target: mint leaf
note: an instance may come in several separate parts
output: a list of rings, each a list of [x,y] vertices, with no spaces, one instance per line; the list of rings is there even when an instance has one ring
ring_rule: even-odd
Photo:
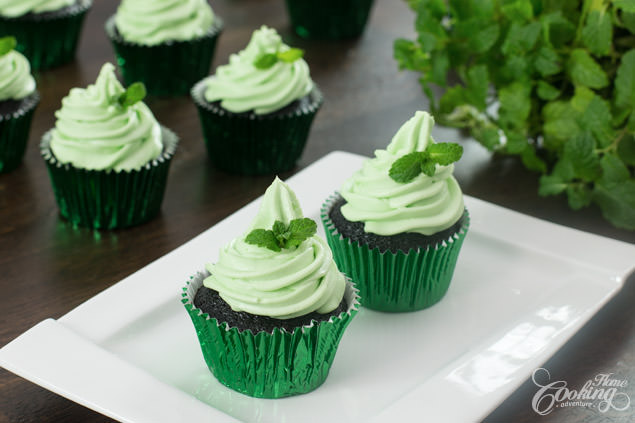
[[[580,49],[574,49],[571,54],[567,64],[567,71],[572,80],[575,85],[580,85],[597,89],[602,88],[608,85],[608,79],[606,74],[600,65],[590,56],[586,50]]]
[[[145,85],[141,82],[137,82],[132,84],[127,88],[125,92],[120,95],[118,99],[118,103],[123,107],[127,107],[131,106],[144,99],[146,95],[146,90]]]
[[[446,166],[458,161],[462,156],[463,152],[463,148],[461,145],[454,143],[432,143],[426,149],[426,153],[428,153],[430,160],[439,165]]]
[[[588,16],[582,31],[582,40],[592,54],[599,56],[603,56],[609,54],[612,45],[613,27],[611,20],[611,14],[604,10],[592,10]]]
[[[278,56],[274,53],[268,53],[262,55],[255,60],[252,64],[258,69],[264,70],[270,68],[275,65],[278,61]]]
[[[532,4],[530,0],[517,0],[513,1],[502,2],[504,3],[501,8],[502,13],[511,21],[522,21],[529,20],[533,18],[533,8]]]
[[[422,164],[427,157],[425,153],[421,152],[414,152],[405,155],[394,162],[389,171],[389,176],[395,181],[401,183],[408,183],[416,177],[422,172]]]
[[[586,186],[579,184],[575,184],[567,187],[566,192],[569,206],[574,210],[578,210],[587,206],[591,203],[592,197],[592,193]]]
[[[295,219],[290,222],[289,227],[290,236],[284,248],[289,248],[297,246],[301,244],[305,240],[309,238],[315,234],[317,227],[316,222],[309,218],[303,218],[299,219]]]
[[[541,26],[539,22],[534,22],[524,25],[514,21],[508,31],[505,40],[502,45],[501,50],[504,55],[508,55],[521,54],[530,51],[536,43],[540,34]]]
[[[635,49],[631,49],[622,56],[620,64],[617,70],[617,75],[615,81],[615,104],[619,107],[635,107]]]
[[[254,229],[246,236],[245,241],[246,243],[256,245],[260,247],[264,247],[277,252],[281,251],[281,249],[276,238],[272,230],[258,229]]]
[[[617,148],[617,153],[620,158],[624,163],[628,165],[635,166],[635,136],[631,135],[625,135],[620,141]]]
[[[17,41],[15,37],[11,36],[8,36],[0,38],[0,56],[3,56],[11,51],[16,48],[17,42]]]
[[[543,45],[537,52],[534,58],[534,66],[539,73],[544,77],[553,75],[559,73],[562,69],[562,64],[560,56],[556,52],[556,51],[549,47]]]
[[[602,172],[602,180],[607,183],[616,183],[623,182],[629,179],[630,175],[629,171],[625,164],[614,154],[605,154],[600,161]]]
[[[530,92],[531,94],[531,85],[521,82],[515,82],[500,89],[498,93],[500,101],[499,118],[501,125],[504,129],[511,128],[521,128],[525,125],[531,109]]]
[[[544,100],[551,101],[557,99],[561,95],[561,91],[552,85],[544,81],[540,80],[537,85],[537,93],[538,97]]]
[[[474,33],[472,37],[470,37],[469,41],[471,49],[478,53],[483,53],[489,50],[495,44],[499,37],[500,33],[500,25],[497,23],[493,23],[488,26]]]
[[[548,149],[559,152],[563,144],[573,136],[577,135],[581,130],[578,124],[577,117],[579,114],[572,106],[570,102],[566,101],[555,101],[549,103],[543,107],[543,125],[542,130],[545,137],[545,144]]]
[[[545,196],[556,195],[561,193],[567,189],[568,184],[562,180],[559,176],[553,175],[542,175],[539,180],[539,188],[538,192],[540,196]]]
[[[472,135],[484,146],[489,150],[492,151],[498,148],[501,142],[498,128],[491,126],[487,126],[482,128],[475,128]]]
[[[587,131],[570,139],[564,146],[563,158],[570,161],[573,166],[576,176],[586,181],[594,181],[600,177],[601,171],[599,157],[595,151],[595,141],[592,135]]]
[[[622,10],[626,12],[635,13],[635,0],[613,0],[613,6],[617,8]]]
[[[635,180],[631,179],[618,183],[609,183],[601,181],[595,185],[593,193],[593,199],[601,208],[603,216],[617,227],[631,230],[635,230]]]
[[[291,48],[287,50],[282,52],[278,52],[277,54],[277,58],[282,61],[286,63],[291,63],[303,57],[304,53],[304,51],[298,48]]]
[[[488,71],[486,65],[476,65],[468,70],[467,75],[467,83],[466,96],[465,98],[467,102],[475,106],[479,110],[483,111],[486,107],[486,100],[489,83],[488,76]]]
[[[627,30],[631,32],[631,34],[635,34],[635,13],[625,12],[623,12],[621,18],[622,16],[622,22]]]
[[[547,168],[545,161],[538,156],[533,148],[526,148],[521,154],[521,160],[527,169],[542,173],[546,172]]]
[[[426,175],[430,177],[433,177],[436,171],[436,166],[435,162],[429,159],[427,159],[422,162],[420,167],[421,171],[422,172]]]

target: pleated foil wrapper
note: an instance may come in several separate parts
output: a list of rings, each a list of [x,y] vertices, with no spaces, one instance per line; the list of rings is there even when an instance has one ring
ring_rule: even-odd
[[[289,111],[261,115],[257,115],[252,112],[242,113],[231,113],[215,103],[210,103],[205,100],[206,81],[202,80],[193,87],[191,94],[198,110],[205,142],[210,159],[216,167],[230,173],[251,175],[274,174],[290,170],[295,166],[305,147],[313,120],[323,102],[322,94],[317,87],[296,107],[292,107]]]
[[[46,162],[54,193],[61,215],[74,225],[100,229],[112,229],[128,227],[142,223],[154,217],[159,213],[167,181],[170,163],[178,143],[178,136],[162,126],[162,140],[164,145],[162,154],[139,169],[128,171],[100,170],[89,170],[75,167],[69,163],[63,164],[56,159],[50,148],[51,130],[45,134],[40,144],[41,154]]]
[[[308,39],[341,39],[357,37],[361,35],[366,25],[374,0],[286,0],[286,7],[294,31],[301,37]]]
[[[112,43],[123,78],[126,86],[139,81],[144,83],[149,94],[156,96],[180,96],[189,93],[194,84],[209,73],[217,41],[222,31],[223,21],[216,15],[212,26],[205,35],[187,41],[170,41],[155,45],[145,45],[125,40],[116,27],[114,14],[107,21],[105,25],[106,34]]]
[[[255,334],[250,330],[240,330],[209,316],[193,304],[196,293],[209,273],[200,272],[190,278],[182,293],[182,301],[194,325],[205,361],[213,375],[225,386],[249,396],[263,398],[280,398],[309,392],[320,386],[326,379],[344,331],[358,310],[359,304],[357,290],[348,279],[344,297],[348,306],[347,311],[332,317],[327,321],[317,322],[297,328],[291,333],[286,330],[276,328],[271,333],[262,331]]]
[[[41,70],[56,67],[72,61],[74,58],[85,15],[92,6],[92,0],[78,0],[73,5],[65,7],[57,11],[38,13],[31,13],[18,17],[11,18],[0,16],[0,37],[11,35],[15,36],[17,40],[17,50],[23,53],[28,59],[33,70]]]
[[[0,173],[7,172],[12,170],[19,166],[21,162],[25,152],[30,131],[32,118],[40,99],[39,93],[37,91],[22,100],[22,103],[16,111],[10,114],[0,115]]]
[[[416,250],[410,249],[407,253],[399,250],[395,253],[389,250],[383,251],[344,237],[338,232],[328,214],[340,195],[335,195],[328,198],[321,208],[321,218],[325,231],[327,241],[333,253],[333,257],[340,271],[350,276],[360,293],[360,302],[364,307],[387,312],[409,312],[428,308],[441,300],[448,290],[454,271],[460,250],[468,230],[470,219],[466,209],[463,219],[464,223],[459,230],[444,241],[424,246]]]

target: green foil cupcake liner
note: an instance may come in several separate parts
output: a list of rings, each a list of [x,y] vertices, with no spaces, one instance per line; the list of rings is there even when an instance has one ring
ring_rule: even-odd
[[[21,162],[25,152],[30,131],[32,118],[35,110],[40,100],[39,93],[35,92],[22,101],[22,105],[15,112],[8,114],[0,115],[0,173],[7,172],[16,168]]]
[[[62,164],[54,156],[50,148],[51,132],[45,134],[40,145],[41,153],[46,162],[54,193],[62,216],[75,225],[101,229],[111,229],[127,227],[143,223],[158,214],[164,194],[170,163],[178,143],[178,137],[171,131],[162,126],[162,138],[164,145],[162,154],[138,170],[125,171],[103,170],[89,170],[75,167],[70,164]]]
[[[209,103],[205,99],[206,80],[202,80],[193,87],[191,94],[198,110],[205,142],[210,159],[216,167],[231,173],[255,175],[280,173],[292,169],[304,150],[313,120],[323,102],[322,94],[316,86],[298,107],[292,107],[289,111],[277,112],[265,115],[257,115],[252,112],[244,113],[232,113],[222,108],[216,103]]]
[[[344,296],[348,305],[348,310],[326,321],[296,328],[292,333],[285,330],[276,328],[272,333],[259,331],[256,335],[250,330],[239,331],[236,327],[229,327],[227,323],[218,321],[194,306],[193,300],[204,279],[209,273],[199,273],[190,278],[183,290],[182,301],[194,325],[205,361],[213,375],[223,384],[232,389],[250,396],[262,398],[277,398],[306,393],[317,388],[325,381],[337,350],[338,345],[345,329],[358,310],[359,305],[357,291],[352,283],[348,280]]]
[[[321,208],[321,218],[326,234],[327,241],[332,250],[334,259],[340,271],[350,276],[360,293],[360,302],[364,307],[387,312],[404,312],[420,310],[431,306],[440,301],[448,290],[454,271],[458,256],[469,226],[469,213],[465,210],[464,223],[460,230],[445,241],[416,250],[411,249],[406,253],[399,251],[395,253],[388,251],[380,252],[378,248],[373,249],[343,237],[337,230],[329,217],[329,213],[337,196],[330,196]]]
[[[195,83],[209,74],[216,44],[223,27],[223,21],[216,16],[211,29],[203,36],[188,41],[171,41],[155,45],[145,45],[125,40],[116,28],[114,15],[107,20],[105,27],[106,32],[113,46],[124,81],[127,86],[135,82],[140,81],[144,83],[149,94],[157,96],[178,96],[187,94]]]
[[[17,50],[23,53],[28,59],[32,69],[37,70],[47,69],[62,65],[73,60],[74,58],[85,15],[92,5],[92,0],[79,0],[74,4],[56,11],[40,13],[30,13],[19,17],[11,18],[0,16],[0,37],[10,35],[16,36],[17,42]]]
[[[356,37],[362,34],[366,24],[374,0],[286,0],[287,11],[294,31],[301,37],[311,39],[342,39]]]

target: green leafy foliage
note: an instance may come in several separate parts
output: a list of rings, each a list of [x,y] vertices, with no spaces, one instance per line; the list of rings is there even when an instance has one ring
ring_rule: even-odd
[[[264,70],[272,67],[280,61],[287,63],[291,63],[303,57],[304,51],[298,48],[290,48],[284,51],[278,51],[274,53],[267,53],[260,56],[252,63],[258,69]]]
[[[416,15],[415,26],[418,36],[415,40],[400,39],[395,41],[394,54],[400,68],[420,72],[422,88],[439,123],[468,129],[476,140],[495,153],[517,156],[524,166],[539,173],[539,195],[565,195],[574,210],[596,203],[610,222],[619,227],[635,230],[635,0],[407,0]],[[435,163],[427,152],[405,156],[395,162],[390,175],[404,182],[434,169]]]
[[[132,84],[127,88],[125,92],[120,95],[118,99],[119,104],[123,107],[127,107],[131,106],[144,99],[147,93],[144,83],[140,82],[137,82]]]
[[[8,36],[0,38],[0,56],[3,56],[11,51],[16,47],[17,43],[16,38],[12,36]]]
[[[245,242],[275,251],[279,252],[283,249],[290,249],[299,246],[302,242],[315,234],[317,227],[316,223],[310,218],[302,218],[298,219],[294,219],[287,225],[280,221],[275,221],[271,230],[263,229],[254,229],[245,237]]]
[[[446,166],[457,161],[461,158],[463,151],[463,147],[455,143],[430,143],[425,151],[409,153],[396,160],[391,167],[389,171],[389,176],[398,183],[408,183],[422,173],[432,177],[436,171],[436,165]]]

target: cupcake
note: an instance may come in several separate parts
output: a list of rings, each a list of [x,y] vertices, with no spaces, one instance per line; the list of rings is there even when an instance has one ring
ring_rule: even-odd
[[[33,69],[47,69],[67,63],[73,60],[85,15],[92,5],[92,0],[0,0],[0,36],[13,35],[17,38],[18,48],[29,60]]]
[[[114,48],[125,83],[130,84],[136,81],[142,81],[150,94],[160,96],[186,95],[195,83],[209,72],[217,40],[222,28],[222,21],[213,12],[206,0],[122,0],[115,15],[106,22],[106,32]]]
[[[276,178],[264,195],[260,209],[246,233],[221,248],[217,263],[206,265],[206,271],[194,275],[183,290],[182,300],[195,326],[204,358],[210,370],[221,383],[237,391],[255,397],[276,398],[309,392],[323,383],[327,376],[343,332],[357,311],[358,305],[356,291],[351,283],[338,271],[326,242],[315,234],[316,224],[312,219],[304,218],[297,198],[288,186]]]
[[[322,103],[322,95],[311,79],[307,62],[302,59],[303,51],[285,45],[274,29],[264,26],[254,32],[246,48],[237,54],[231,55],[229,64],[218,67],[215,74],[197,83],[192,90],[192,97],[198,109],[208,153],[215,166],[228,172],[244,174],[267,174],[284,172],[294,167],[304,148],[313,119]]]
[[[373,309],[392,312],[413,311],[428,307],[439,301],[447,292],[454,270],[458,255],[469,225],[469,217],[464,205],[462,192],[453,175],[453,162],[459,160],[463,147],[452,143],[435,143],[430,135],[434,120],[427,112],[418,112],[401,127],[385,150],[376,150],[374,158],[370,159],[343,184],[340,192],[330,197],[323,206],[321,217],[334,258],[340,270],[351,277],[360,291],[362,305]]]
[[[46,162],[57,202],[62,216],[75,225],[109,229],[131,226],[148,220],[159,212],[165,188],[170,162],[178,141],[176,135],[158,124],[150,109],[141,101],[146,93],[143,84],[137,83],[125,90],[115,76],[113,64],[106,63],[102,68],[95,84],[84,88],[73,88],[62,101],[62,108],[55,113],[57,119],[55,128],[45,134],[40,145],[42,155]]]
[[[20,53],[14,50],[17,40],[13,37],[0,38],[0,173],[10,171],[19,165],[25,152],[33,114],[39,102],[39,95],[36,90],[36,83],[30,71],[29,61]]]
[[[301,37],[312,39],[340,39],[357,37],[363,32],[374,0],[286,0],[286,6],[293,30]]]

